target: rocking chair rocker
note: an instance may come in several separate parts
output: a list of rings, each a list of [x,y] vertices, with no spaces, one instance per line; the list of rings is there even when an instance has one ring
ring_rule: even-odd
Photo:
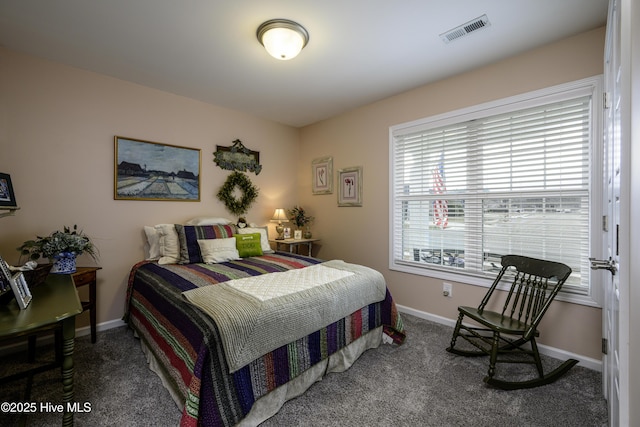
[[[571,269],[564,264],[515,255],[502,256],[502,269],[477,308],[464,306],[458,307],[459,314],[448,351],[455,354],[465,356],[490,356],[488,375],[483,379],[488,385],[507,390],[536,387],[556,381],[579,361],[570,358],[550,373],[544,373],[535,338],[540,335],[537,328],[549,306],[571,273]],[[539,377],[523,381],[509,381],[495,378],[496,363],[522,363],[535,364]],[[506,278],[513,274],[507,296],[501,312],[486,310],[487,304],[498,296],[493,293],[507,272]],[[455,348],[458,336],[474,346],[478,350],[470,350]],[[482,326],[478,327],[462,324],[465,316]],[[530,349],[522,346],[529,343]]]

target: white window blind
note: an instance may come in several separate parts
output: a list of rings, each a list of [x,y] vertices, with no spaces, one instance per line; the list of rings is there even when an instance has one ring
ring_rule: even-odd
[[[564,288],[565,292],[589,294],[590,205],[590,150],[592,138],[592,94],[583,92],[579,95],[571,94],[553,97],[553,102],[523,103],[501,108],[499,113],[486,115],[475,114],[471,120],[466,115],[391,128],[391,252],[392,264],[481,276],[494,277],[502,255],[517,254],[563,262],[570,266],[573,272]]]

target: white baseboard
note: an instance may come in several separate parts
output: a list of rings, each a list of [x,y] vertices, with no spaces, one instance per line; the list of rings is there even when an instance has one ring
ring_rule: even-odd
[[[26,349],[27,345],[27,340],[20,340],[22,341],[0,347],[0,356],[2,356],[18,352]],[[124,321],[120,319],[100,323],[96,325],[96,331],[99,332],[126,325]],[[76,329],[76,338],[89,335],[91,334],[90,325]],[[52,344],[54,340],[52,334],[38,339],[37,344],[38,346]]]
[[[600,372],[602,372],[602,361],[584,356],[546,345],[538,344],[539,349],[541,353],[557,359],[564,360],[571,358],[578,360],[581,366]],[[455,326],[455,320],[396,304],[398,310],[416,317],[431,321],[451,327]],[[98,332],[127,325],[122,319],[117,319],[98,324],[96,328]],[[21,348],[26,347],[26,342],[22,342],[0,347],[0,355],[10,354],[19,351]],[[90,327],[86,326],[81,328],[76,329],[76,337],[82,337],[90,334]],[[53,342],[53,336],[48,336],[38,341],[39,345],[48,344]]]
[[[117,320],[113,320],[97,324],[96,327],[97,332],[104,331],[115,328],[127,325],[123,320],[119,319],[115,319]],[[90,326],[86,326],[81,328],[76,329],[76,337],[87,336],[85,335],[90,335]]]
[[[575,359],[579,361],[579,365],[595,371],[602,372],[602,361],[584,356],[546,345],[538,344],[540,353],[557,359],[564,360],[571,358]],[[455,326],[456,320],[447,318],[418,310],[408,307],[396,304],[398,311],[406,313],[414,316],[420,318],[453,327]]]

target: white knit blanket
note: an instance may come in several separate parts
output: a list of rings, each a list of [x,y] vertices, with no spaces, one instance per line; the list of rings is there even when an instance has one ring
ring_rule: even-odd
[[[359,265],[334,260],[304,268],[233,280],[214,285],[206,286],[183,292],[183,296],[191,303],[212,317],[219,329],[230,372],[234,372],[259,357],[286,344],[308,335],[374,302],[382,301],[386,294],[386,284],[383,276],[375,270]]]

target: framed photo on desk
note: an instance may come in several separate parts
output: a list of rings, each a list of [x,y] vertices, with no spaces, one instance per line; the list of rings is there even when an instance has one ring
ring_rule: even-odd
[[[9,284],[11,279],[12,279],[12,276],[7,264],[1,256],[0,257],[0,279],[5,286]]]
[[[32,296],[25,278],[23,272],[17,272],[12,278],[10,282],[20,309],[26,309],[32,299]]]
[[[26,308],[29,304],[31,302],[32,296],[27,283],[22,272],[12,275],[6,262],[0,256],[0,269],[3,283],[9,283],[16,299],[21,310]]]

